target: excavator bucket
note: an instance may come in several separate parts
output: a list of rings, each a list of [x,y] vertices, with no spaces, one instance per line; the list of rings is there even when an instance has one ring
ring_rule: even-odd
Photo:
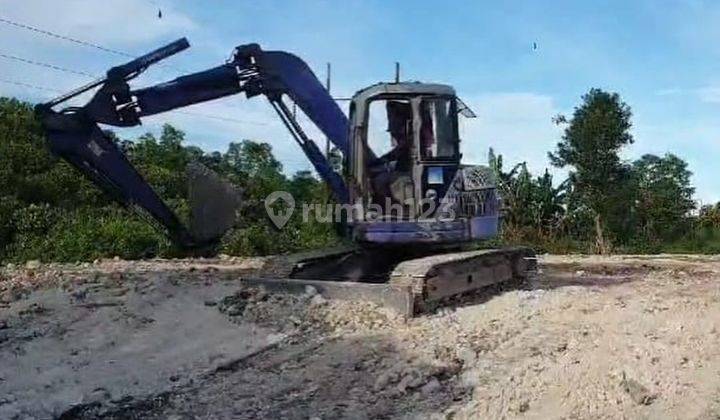
[[[207,242],[216,239],[233,226],[237,218],[237,212],[242,206],[242,191],[234,185],[218,176],[215,172],[198,162],[192,162],[187,168],[189,195],[191,214],[189,226],[191,236],[200,242]]]

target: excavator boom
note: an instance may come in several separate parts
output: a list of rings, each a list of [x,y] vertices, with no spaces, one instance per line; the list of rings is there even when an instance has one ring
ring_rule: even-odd
[[[177,78],[168,82],[139,89],[131,89],[128,82],[150,66],[189,47],[187,40],[183,38],[127,63],[110,69],[106,77],[37,107],[46,131],[51,150],[84,173],[113,198],[126,205],[140,207],[165,228],[172,240],[189,248],[209,239],[206,231],[201,239],[189,232],[134,168],[114,142],[99,128],[98,123],[122,127],[139,125],[143,117],[244,92],[248,98],[264,94],[320,176],[329,186],[338,201],[344,203],[348,201],[348,191],[344,181],[335,171],[317,146],[306,134],[284,101],[283,96],[289,97],[342,153],[348,153],[348,119],[305,63],[294,55],[279,51],[264,51],[255,43],[236,48],[230,61],[220,66]],[[57,112],[52,108],[99,85],[97,92],[84,107],[70,108]],[[232,221],[225,220],[214,230],[219,235]]]

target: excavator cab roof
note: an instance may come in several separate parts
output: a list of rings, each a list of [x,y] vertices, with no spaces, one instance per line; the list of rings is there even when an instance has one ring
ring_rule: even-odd
[[[464,102],[457,97],[455,89],[451,86],[443,84],[415,82],[403,82],[397,83],[381,82],[367,87],[360,90],[355,93],[352,98],[352,105],[356,111],[360,111],[366,107],[368,102],[376,98],[384,96],[403,96],[407,97],[428,95],[447,96],[455,97],[458,104],[458,112],[465,117],[470,118],[476,117],[476,115]]]
[[[368,99],[385,94],[412,95],[442,95],[455,96],[455,92],[454,88],[448,85],[441,84],[414,82],[403,82],[399,83],[378,83],[367,87],[356,92],[352,99],[359,101]]]

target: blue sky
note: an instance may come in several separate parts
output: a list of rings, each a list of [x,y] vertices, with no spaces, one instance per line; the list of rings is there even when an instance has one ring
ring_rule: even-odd
[[[403,79],[452,83],[460,95],[480,117],[462,122],[463,152],[468,163],[483,163],[491,146],[509,162],[526,161],[536,174],[548,166],[546,152],[553,149],[562,132],[550,120],[557,113],[569,114],[591,86],[618,92],[632,108],[634,144],[622,153],[627,160],[649,153],[673,152],[689,162],[699,201],[706,203],[720,200],[720,170],[716,162],[720,156],[720,3],[696,1],[612,1],[594,5],[589,2],[543,2],[361,1],[329,2],[108,0],[24,1],[0,0],[0,17],[134,54],[143,53],[183,35],[188,37],[193,47],[170,61],[171,67],[154,68],[134,86],[173,78],[183,70],[196,71],[222,63],[236,45],[257,41],[266,49],[285,49],[305,59],[322,80],[326,61],[333,65],[333,94],[346,97],[365,85],[392,78],[395,60],[401,62]],[[175,112],[149,118],[141,129],[122,130],[119,134],[130,137],[144,131],[157,131],[163,122],[170,122],[187,131],[189,141],[207,149],[223,150],[230,141],[246,138],[269,141],[289,172],[310,167],[265,102],[237,97],[188,108],[193,115]],[[34,60],[100,75],[109,67],[126,60],[122,57],[0,23],[0,53]],[[65,91],[86,82],[88,78],[0,58],[0,79]],[[36,102],[53,93],[0,82],[0,95],[12,95]],[[197,114],[227,117],[237,121],[207,118]],[[163,19],[157,19],[157,8],[162,9]]]

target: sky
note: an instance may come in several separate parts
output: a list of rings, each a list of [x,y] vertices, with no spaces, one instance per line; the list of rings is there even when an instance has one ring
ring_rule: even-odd
[[[139,0],[0,0],[0,96],[14,96],[33,102],[42,101],[90,81],[90,77],[8,59],[2,55],[41,62],[92,75],[101,75],[110,67],[127,61],[127,57],[7,24],[9,20],[132,55],[140,55],[185,35],[193,46],[132,82],[137,88],[222,64],[236,46],[256,41],[265,49],[285,50],[302,57],[323,81],[327,62],[332,64],[332,95],[343,98],[368,85],[394,78],[394,62],[401,62],[401,79],[451,84],[479,117],[461,121],[462,150],[465,163],[486,163],[489,146],[511,163],[526,161],[532,172],[539,175],[548,167],[559,182],[566,173],[550,166],[546,155],[560,139],[563,130],[551,121],[558,114],[570,115],[585,92],[594,87],[617,92],[632,109],[634,143],[621,153],[629,161],[647,153],[674,153],[688,162],[696,189],[696,199],[704,204],[720,201],[720,61],[720,2],[680,1],[533,2],[429,1],[200,1]],[[144,119],[143,127],[116,130],[121,137],[132,138],[146,131],[158,133],[163,123],[170,123],[186,131],[188,142],[208,150],[225,150],[229,142],[250,139],[269,142],[288,173],[311,167],[265,100],[239,95]],[[322,135],[310,128],[309,132],[322,144]]]

